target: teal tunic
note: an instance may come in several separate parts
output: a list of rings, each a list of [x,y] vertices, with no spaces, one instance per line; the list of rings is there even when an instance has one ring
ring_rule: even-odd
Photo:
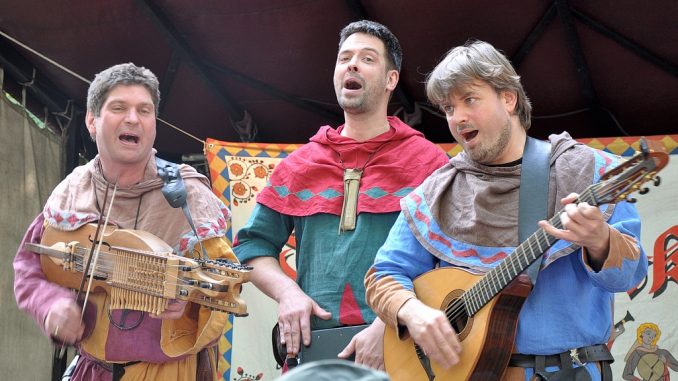
[[[370,323],[375,319],[375,314],[367,305],[365,299],[364,275],[373,263],[375,255],[387,237],[391,227],[398,216],[398,212],[384,213],[359,213],[355,230],[338,233],[339,216],[321,213],[303,217],[298,217],[285,215],[263,205],[257,204],[247,224],[238,231],[234,251],[240,261],[244,262],[257,257],[268,256],[276,258],[294,229],[296,241],[296,256],[297,282],[303,291],[319,304],[322,308],[332,313],[331,320],[323,320],[313,317],[311,323],[313,329],[329,328],[344,325],[352,325]]]

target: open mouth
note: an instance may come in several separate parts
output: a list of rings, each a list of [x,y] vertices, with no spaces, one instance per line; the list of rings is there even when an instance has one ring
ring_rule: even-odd
[[[119,137],[120,140],[124,142],[136,144],[139,142],[139,137],[131,134],[121,134]]]
[[[358,90],[362,88],[362,84],[357,79],[353,78],[348,78],[344,83],[344,88],[348,90]]]
[[[478,132],[477,130],[465,130],[460,133],[462,138],[467,142],[473,139],[477,136]]]

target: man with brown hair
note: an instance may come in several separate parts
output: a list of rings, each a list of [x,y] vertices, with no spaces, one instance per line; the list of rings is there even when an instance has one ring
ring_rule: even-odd
[[[78,349],[80,356],[71,380],[119,380],[125,373],[125,379],[150,380],[217,379],[215,342],[220,338],[229,315],[185,300],[170,300],[164,312],[156,315],[133,309],[111,309],[111,295],[93,287],[84,308],[71,290],[47,279],[42,269],[40,256],[24,248],[25,243],[40,244],[47,231],[66,236],[104,218],[118,229],[142,230],[158,237],[173,249],[174,254],[190,257],[202,257],[204,252],[212,258],[224,257],[235,260],[225,235],[230,214],[223,204],[212,192],[207,179],[188,165],[176,166],[185,186],[187,205],[197,230],[193,230],[181,210],[170,205],[161,191],[164,183],[158,172],[159,164],[153,146],[156,134],[156,119],[160,97],[158,80],[150,70],[128,63],[113,66],[97,74],[88,91],[86,125],[100,152],[92,161],[75,169],[54,189],[42,212],[29,227],[14,261],[15,276],[14,289],[19,308],[30,315],[46,335],[58,345],[74,344]],[[107,268],[104,258],[102,268]]]

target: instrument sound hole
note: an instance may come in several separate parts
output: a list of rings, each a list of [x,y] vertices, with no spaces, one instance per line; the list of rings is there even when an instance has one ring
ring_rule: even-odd
[[[467,326],[468,322],[468,315],[466,314],[466,310],[462,300],[461,299],[457,299],[452,302],[448,308],[448,313],[447,315],[453,328],[454,328],[457,333],[463,332]]]
[[[451,325],[457,334],[460,341],[462,341],[468,336],[473,324],[473,318],[469,317],[465,303],[461,297],[463,294],[462,290],[457,290],[460,292],[453,292],[443,301],[442,310],[446,315]]]

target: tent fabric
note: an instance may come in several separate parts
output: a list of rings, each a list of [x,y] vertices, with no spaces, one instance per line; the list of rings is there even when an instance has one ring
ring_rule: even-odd
[[[678,305],[678,241],[678,225],[674,222],[678,211],[678,145],[678,135],[650,136],[650,139],[662,142],[671,158],[668,166],[659,174],[662,178],[661,186],[653,188],[648,195],[638,196],[637,206],[643,222],[642,233],[642,242],[651,260],[648,278],[634,289],[616,295],[614,321],[616,325],[613,337],[608,344],[616,360],[612,367],[616,378],[620,378],[627,363],[627,353],[637,346],[638,330],[648,327],[642,323],[653,323],[663,332],[668,333],[678,329],[678,325],[672,317]],[[208,139],[205,147],[214,191],[232,211],[231,237],[245,224],[256,202],[256,195],[266,184],[268,178],[280,161],[301,145],[294,144],[236,143]],[[223,374],[223,380],[244,380],[248,377],[259,380],[271,380],[280,375],[280,370],[276,368],[271,348],[270,332],[277,319],[277,305],[252,285],[245,285],[242,294],[248,305],[249,318],[236,318],[228,334],[230,351],[222,360],[229,365]],[[577,139],[592,147],[628,158],[639,149],[639,137],[611,137],[611,138]],[[280,254],[281,268],[294,279],[294,237],[292,236]],[[669,334],[663,334],[658,343],[659,348],[667,350],[678,358],[678,339]],[[462,150],[457,144],[446,144],[438,146],[451,157]],[[639,366],[634,371],[637,376],[648,372],[646,368]]]
[[[9,101],[4,91],[0,91],[0,150],[3,154],[3,158],[0,162],[0,212],[0,240],[3,244],[2,258],[5,265],[0,267],[0,332],[2,332],[2,345],[0,345],[0,367],[3,379],[21,379],[48,380],[51,370],[51,355],[52,347],[29,316],[20,312],[16,306],[13,290],[13,272],[12,261],[27,227],[40,212],[43,205],[53,188],[61,179],[61,159],[62,147],[57,137],[37,127],[22,107]]]
[[[537,0],[512,1],[386,0],[354,1],[326,0],[190,1],[169,0],[151,1],[118,0],[114,2],[82,0],[26,1],[0,1],[0,31],[83,77],[91,80],[97,72],[118,63],[131,62],[147,67],[157,74],[163,87],[160,117],[199,139],[189,137],[160,122],[156,147],[160,153],[184,154],[200,152],[205,136],[233,142],[252,138],[254,129],[244,131],[238,127],[249,126],[258,130],[253,142],[305,142],[322,124],[342,124],[343,112],[336,101],[332,80],[340,30],[353,20],[368,19],[386,24],[399,39],[404,53],[398,89],[390,101],[389,115],[397,115],[435,142],[451,142],[444,117],[425,100],[424,79],[448,50],[471,39],[485,40],[504,52],[515,66],[535,111],[530,134],[543,139],[566,128],[575,137],[676,134],[678,116],[678,3],[674,0],[643,1]],[[69,98],[81,110],[85,108],[86,83],[6,38],[0,36],[0,56],[15,65],[22,73],[12,80],[25,83],[32,78],[46,90],[58,92],[56,111],[61,111]]]

